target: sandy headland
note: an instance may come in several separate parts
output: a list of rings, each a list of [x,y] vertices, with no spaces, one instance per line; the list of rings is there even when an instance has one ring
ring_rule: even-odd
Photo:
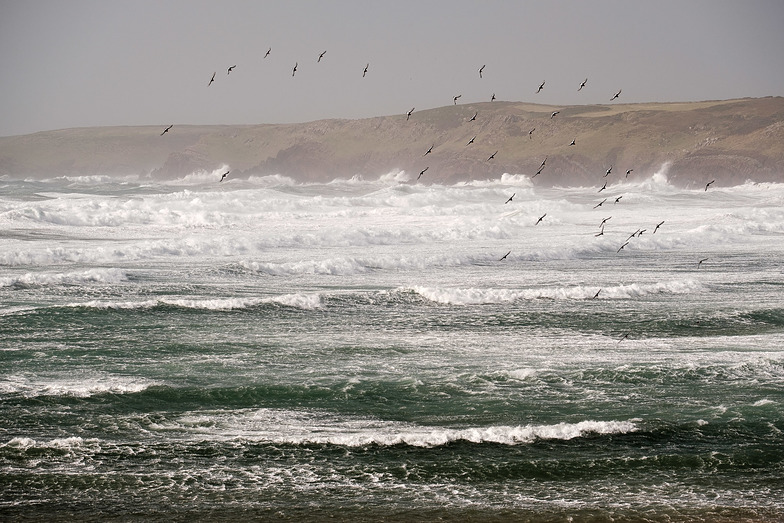
[[[281,174],[299,181],[325,181],[357,175],[372,178],[397,170],[405,170],[413,182],[426,167],[419,183],[452,183],[465,180],[499,178],[505,173],[532,175],[536,185],[582,185],[599,183],[609,168],[616,179],[630,169],[629,179],[648,177],[667,163],[669,181],[680,186],[701,185],[713,179],[716,186],[769,181],[784,182],[784,97],[696,102],[559,106],[500,101],[447,106],[439,108],[357,120],[332,119],[298,124],[225,125],[197,126],[166,122],[153,126],[84,128],[49,131],[20,136],[0,137],[0,176],[44,178],[59,176],[138,175],[161,179],[180,178],[201,170],[209,172],[228,165],[234,177]],[[161,136],[161,132],[173,123],[171,130]]]

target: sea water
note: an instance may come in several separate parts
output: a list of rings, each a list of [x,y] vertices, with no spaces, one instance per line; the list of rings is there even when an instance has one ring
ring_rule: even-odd
[[[281,176],[219,180],[219,172],[169,182],[95,177],[36,180],[0,179],[0,516],[5,520],[310,520],[771,521],[784,519],[784,183],[686,189],[670,185],[662,173],[634,182],[610,179],[608,187],[540,188],[521,175],[454,185],[419,184],[407,173],[302,184]]]

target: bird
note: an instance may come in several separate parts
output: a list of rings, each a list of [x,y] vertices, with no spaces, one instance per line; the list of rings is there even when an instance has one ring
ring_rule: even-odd
[[[593,207],[595,209],[602,206],[607,200],[607,198],[606,198],[599,203]]]
[[[476,137],[477,137],[476,135],[470,139],[466,144],[466,146],[473,144]]]
[[[412,107],[410,111],[408,111],[407,116],[407,122],[414,111],[415,108]]]
[[[576,140],[574,139],[570,142],[569,146],[575,146],[576,144]]]
[[[507,204],[512,201],[514,197],[516,194],[517,193],[513,193],[513,195],[512,195],[506,200],[505,204]]]
[[[623,196],[622,194],[621,196],[619,196],[615,199],[614,203],[619,203],[619,202]]]
[[[222,178],[218,181],[222,182],[227,176],[230,172],[231,171],[227,171],[220,177]]]
[[[491,102],[496,100],[496,96],[494,92],[491,97]]]
[[[265,54],[263,58],[266,58],[271,52],[271,47],[270,47]]]
[[[235,67],[236,69],[236,65],[232,65],[234,66],[230,66],[227,70],[227,75],[229,75],[232,71]]]
[[[546,156],[542,163],[541,162],[540,169],[544,167],[546,163],[548,157]]]
[[[367,72],[369,67],[369,62],[365,67],[363,71],[363,78],[364,78]]]
[[[543,219],[546,215],[546,213],[544,214],[540,217],[539,218],[535,224],[536,225],[538,225]]]
[[[538,88],[536,92],[537,93],[539,93],[543,88],[545,84],[545,81],[543,81]]]
[[[604,176],[605,177],[609,176],[609,174],[611,174],[613,166],[611,165],[607,170]]]
[[[623,341],[629,337],[631,333],[626,333],[618,340],[618,344],[619,343]]]
[[[638,230],[631,234],[627,239],[627,241],[636,236],[640,233],[641,233],[641,229],[638,228]]]
[[[319,54],[317,61],[317,63],[320,63],[321,60],[326,53],[326,50]]]
[[[556,115],[560,113],[561,112],[557,110],[557,111],[552,112],[551,117],[550,115],[550,119],[553,119]]]
[[[705,187],[705,190],[706,192],[710,185],[712,185],[715,181],[716,180],[711,180],[713,181],[708,182]]]
[[[583,87],[587,84],[588,79],[586,78],[580,85],[578,89],[578,91],[581,91]]]
[[[629,241],[627,241],[622,245],[621,245],[617,251],[618,254],[623,248],[629,244]]]
[[[664,221],[660,221],[655,227],[653,234],[657,233],[656,232],[660,227],[662,225],[666,222]]]
[[[484,68],[485,70],[485,65],[484,65],[478,70],[480,79],[484,77],[482,75]]]
[[[475,113],[469,121],[475,121],[478,114],[478,111],[475,112]]]
[[[542,172],[544,168],[544,163],[537,171],[532,178],[537,176],[538,175]]]
[[[703,262],[707,261],[710,258],[704,258],[700,260],[699,259],[697,266],[699,268]]]
[[[501,261],[507,258],[508,256],[511,252],[511,250],[509,251],[498,260]]]
[[[456,104],[458,99],[461,98],[462,95],[457,95],[453,97],[453,102],[455,106]]]
[[[434,147],[434,143],[424,154],[423,156],[425,156],[431,153]]]
[[[490,161],[490,160],[494,159],[498,151],[495,151],[493,154],[488,157],[486,161]]]
[[[626,172],[626,177],[627,179],[629,175],[632,171],[633,172],[634,169],[628,169]]]
[[[295,62],[295,65],[292,72],[292,77],[294,77],[296,73],[298,65],[298,62]]]
[[[169,125],[168,127],[164,129],[160,136],[162,136],[168,132],[173,126],[174,125]]]
[[[425,167],[419,174],[417,180],[419,180],[424,173],[429,169],[429,165],[428,167]]]
[[[529,131],[528,135],[529,133],[529,139],[532,139],[532,135],[535,130],[535,128],[533,128]]]
[[[620,95],[622,91],[623,90],[620,90],[609,100],[612,101],[618,98]]]
[[[607,185],[607,182],[605,181],[603,186],[600,188],[598,192],[601,192],[606,189]]]
[[[602,226],[600,232],[594,235],[596,237],[604,235],[604,226]]]
[[[640,237],[643,233],[647,231],[647,229],[641,229],[637,234],[638,237]]]
[[[610,217],[604,218],[601,223],[600,226],[600,227],[604,227],[605,223],[608,221],[613,217],[611,215]]]
[[[210,82],[209,80],[208,86],[209,86],[214,82],[216,73],[214,72],[212,76]]]
[[[597,299],[602,289],[600,288],[595,294],[593,297],[593,299]]]

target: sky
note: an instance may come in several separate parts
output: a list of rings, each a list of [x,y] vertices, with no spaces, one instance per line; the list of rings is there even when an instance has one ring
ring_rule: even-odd
[[[353,119],[398,114],[452,104],[455,95],[460,103],[484,102],[492,99],[560,105],[607,104],[620,89],[619,103],[694,101],[784,95],[784,0],[517,0],[384,0],[0,0],[0,136],[89,126],[295,123],[331,118]],[[585,89],[576,90],[587,77]]]

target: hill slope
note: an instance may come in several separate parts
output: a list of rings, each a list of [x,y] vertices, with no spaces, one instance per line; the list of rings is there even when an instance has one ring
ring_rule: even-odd
[[[648,176],[668,162],[670,180],[683,185],[715,179],[718,186],[753,181],[784,181],[784,97],[680,103],[628,104],[560,107],[512,102],[491,102],[450,106],[398,115],[356,120],[326,120],[300,124],[236,126],[178,126],[160,137],[163,126],[66,129],[0,139],[0,174],[15,176],[41,176],[112,174],[148,174],[157,178],[177,178],[200,169],[211,171],[228,164],[234,176],[281,174],[300,180],[324,181],[356,175],[377,176],[400,168],[415,177],[427,167],[421,182],[449,182],[500,177],[504,172],[534,175],[546,157],[547,161],[535,183],[558,185],[597,183],[612,165],[614,176],[624,176],[627,169],[634,169],[630,177]],[[424,154],[432,146],[432,154]]]

